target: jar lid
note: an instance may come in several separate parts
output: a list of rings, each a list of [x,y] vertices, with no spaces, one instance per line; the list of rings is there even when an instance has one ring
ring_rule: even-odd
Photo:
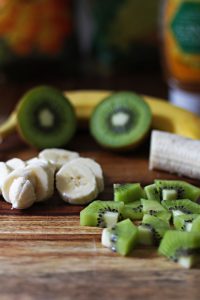
[[[192,112],[200,115],[200,94],[196,93],[189,92],[176,87],[174,87],[169,89],[169,99],[171,103],[175,105],[183,108],[188,110]]]

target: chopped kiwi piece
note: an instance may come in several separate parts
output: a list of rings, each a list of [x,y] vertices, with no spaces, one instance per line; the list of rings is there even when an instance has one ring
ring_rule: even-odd
[[[189,231],[187,232],[191,231],[193,222],[199,215],[197,214],[184,214],[176,216],[173,219],[173,224],[176,230],[185,231]]]
[[[200,205],[188,199],[182,199],[178,200],[168,200],[162,201],[162,205],[171,212],[173,213],[173,217],[174,216],[185,214],[200,214]]]
[[[195,219],[192,224],[191,231],[194,232],[198,232],[200,235],[200,215],[196,218]]]
[[[155,180],[155,183],[161,200],[162,199],[163,200],[162,195],[163,197],[163,190],[176,190],[177,194],[176,200],[177,199],[189,199],[193,201],[197,201],[197,200],[200,196],[200,188],[199,188],[184,181],[174,180]]]
[[[145,186],[144,190],[146,194],[147,198],[147,199],[156,201],[160,202],[161,199],[160,198],[159,193],[157,189],[155,184],[151,184],[146,186]]]
[[[151,126],[152,114],[149,106],[142,97],[136,94],[129,92],[119,92],[112,95],[105,99],[97,105],[92,114],[90,121],[90,130],[92,135],[99,144],[107,148],[118,150],[122,150],[131,149],[139,145],[143,140],[146,136]]]
[[[189,268],[196,264],[199,260],[200,248],[200,234],[195,232],[190,232],[178,231],[170,230],[165,233],[165,234],[161,242],[158,250],[160,254],[167,256],[170,259],[174,261],[179,263],[181,265],[186,268]]]
[[[90,204],[80,212],[80,225],[85,226],[108,227],[106,226],[113,227],[116,223],[116,221],[121,221],[122,217],[121,213],[125,203],[121,202],[107,201],[96,200]],[[118,214],[118,218],[116,218],[116,213]],[[113,214],[110,213],[115,213]]]
[[[176,189],[169,189],[171,190],[167,189],[163,189],[162,192],[162,200],[176,200],[177,198],[177,193]]]
[[[141,220],[143,216],[142,205],[140,199],[139,201],[132,202],[134,203],[125,204],[123,209],[121,213],[124,220],[128,218],[132,220]]]
[[[152,215],[151,215],[145,214],[142,221],[142,224],[138,226],[139,232],[139,243],[143,245],[155,245],[159,244],[160,241],[164,235],[164,234],[170,227],[169,228],[169,223],[163,220]]]
[[[140,200],[143,196],[144,198],[144,191],[140,184],[138,183],[128,183],[124,184],[114,184],[114,201],[122,201],[126,204],[127,203],[131,203],[135,201]]]
[[[155,216],[162,219],[168,223],[171,218],[171,213],[166,210],[160,203],[154,200],[151,200],[141,199],[141,203],[143,208],[143,213],[146,214],[154,215]]]
[[[73,136],[75,132],[76,128],[76,118],[74,110],[71,104],[67,98],[58,90],[54,88],[46,86],[41,86],[32,89],[25,94],[19,103],[17,107],[17,118],[18,128],[21,135],[24,140],[30,144],[40,149],[54,147],[54,148],[63,146],[67,144]]]
[[[107,228],[103,229],[102,236],[102,244],[106,247],[110,248],[113,252],[116,252],[124,256],[129,255],[137,243],[138,239],[138,230],[136,226],[128,219],[126,219],[116,224],[116,226],[112,228]]]

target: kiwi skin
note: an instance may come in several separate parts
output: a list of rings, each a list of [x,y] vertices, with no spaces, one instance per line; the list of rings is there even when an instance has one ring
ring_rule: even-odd
[[[152,122],[152,114],[151,110],[149,106],[141,96],[129,91],[125,91],[123,92],[113,93],[104,99],[98,104],[97,105],[93,111],[90,119],[90,123],[89,126],[91,135],[96,139],[93,133],[92,126],[92,119],[95,112],[102,103],[103,102],[107,101],[112,97],[115,95],[119,95],[120,93],[124,96],[125,95],[131,96],[130,95],[138,97],[140,97],[141,101],[142,101],[146,104],[149,111],[149,115],[151,116],[149,124],[149,131],[148,129],[145,133],[144,132],[142,137],[132,143],[128,144],[130,145],[119,147],[114,147],[107,145],[105,145],[102,141],[98,140],[98,144],[102,146],[104,148],[111,150],[115,152],[126,152],[131,150],[135,150],[139,146],[146,140],[149,135],[150,130]]]
[[[71,139],[74,135],[77,127],[77,122],[75,112],[75,110],[68,98],[65,97],[62,93],[62,92],[55,88],[50,86],[44,86],[46,85],[42,86],[38,86],[33,88],[24,94],[24,95],[20,100],[17,105],[16,109],[17,115],[17,125],[16,127],[19,134],[22,140],[27,144],[37,149],[52,148],[57,148],[65,146]],[[47,93],[51,95],[52,96],[53,95],[58,98],[59,96],[60,102],[62,98],[63,103],[66,102],[66,107],[68,107],[68,111],[70,112],[71,123],[71,125],[73,120],[73,129],[69,131],[65,138],[61,139],[63,140],[58,142],[58,141],[48,144],[42,143],[38,143],[31,140],[23,131],[20,124],[20,120],[19,118],[20,112],[24,104],[27,100],[27,99],[31,94],[35,96],[38,94],[44,95]]]

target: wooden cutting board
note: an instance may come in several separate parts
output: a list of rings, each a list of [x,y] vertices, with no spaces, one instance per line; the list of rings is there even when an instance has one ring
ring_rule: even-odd
[[[158,255],[155,248],[138,247],[130,257],[123,258],[101,246],[100,239],[101,229],[96,228],[79,226],[79,213],[82,208],[81,206],[72,206],[64,203],[56,193],[53,198],[46,202],[35,205],[26,211],[12,210],[9,204],[0,200],[0,299],[29,299],[130,299],[199,299],[199,281],[200,269],[186,270]],[[101,164],[104,170],[106,186],[105,191],[98,198],[103,199],[112,199],[112,183],[117,182],[140,182],[144,185],[149,184],[156,178],[163,178],[172,179],[178,177],[162,172],[153,172],[148,170],[148,156],[149,146],[148,142],[139,150],[125,154],[113,153],[98,147],[88,133],[83,131],[78,133],[69,148],[78,151],[84,156],[93,158]],[[17,136],[13,136],[0,146],[0,160],[6,160],[12,157],[19,157],[26,160],[36,155],[37,151],[26,146],[19,140]],[[199,186],[200,183],[193,180],[187,180]]]

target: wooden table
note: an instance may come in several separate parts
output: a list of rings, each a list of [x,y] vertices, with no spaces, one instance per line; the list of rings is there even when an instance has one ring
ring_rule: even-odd
[[[101,228],[79,227],[79,213],[82,208],[81,206],[72,206],[64,203],[56,193],[50,200],[36,205],[25,211],[11,210],[10,205],[0,200],[0,300],[15,299],[26,300],[39,299],[43,300],[48,299],[128,299],[199,299],[199,281],[200,269],[186,270],[158,255],[155,248],[141,247],[136,248],[130,257],[123,258],[101,246],[100,240]],[[141,182],[143,186],[150,183],[156,178],[177,178],[172,175],[160,172],[149,172],[148,167],[148,158],[149,146],[148,142],[137,151],[124,154],[113,153],[102,149],[93,141],[88,132],[79,130],[68,148],[79,151],[81,155],[94,158],[102,165],[105,176],[106,187],[99,199],[112,199],[112,183],[117,182]],[[12,157],[20,157],[26,160],[37,154],[37,151],[24,145],[15,134],[0,146],[0,160],[5,160]],[[3,95],[16,100],[24,88],[5,89]],[[10,108],[5,109],[9,110],[14,103],[10,102]],[[199,183],[189,180],[191,182],[199,185]],[[14,99],[10,96],[14,93]],[[69,84],[69,89],[73,88]]]

